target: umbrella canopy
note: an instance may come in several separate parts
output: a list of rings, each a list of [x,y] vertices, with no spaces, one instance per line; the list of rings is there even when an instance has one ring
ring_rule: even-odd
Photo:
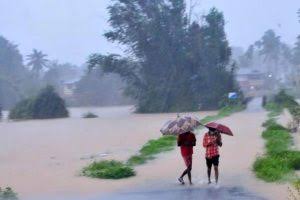
[[[222,124],[221,124],[214,122],[212,122],[207,124],[206,123],[205,127],[210,128],[211,128],[215,129],[224,134],[226,134],[232,136],[233,136],[233,134],[230,128]]]
[[[160,130],[163,135],[178,135],[192,130],[202,124],[200,122],[196,117],[187,116],[183,116],[181,117],[176,118],[178,119],[167,121],[164,125]]]

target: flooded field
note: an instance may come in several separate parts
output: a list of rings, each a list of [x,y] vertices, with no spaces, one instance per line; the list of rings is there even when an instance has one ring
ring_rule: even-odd
[[[25,198],[29,197],[53,195],[62,196],[75,194],[82,195],[96,194],[100,193],[113,191],[119,188],[125,188],[130,185],[134,185],[137,180],[133,179],[117,181],[108,181],[91,179],[78,176],[82,167],[94,160],[105,159],[115,159],[124,160],[138,151],[138,149],[150,139],[161,137],[159,130],[164,122],[169,119],[176,117],[176,113],[172,114],[148,114],[144,115],[132,113],[132,106],[125,107],[95,108],[75,108],[70,109],[71,117],[66,119],[44,120],[34,120],[14,122],[5,120],[0,123],[0,132],[1,136],[0,145],[0,156],[1,160],[0,167],[0,186],[12,186],[21,196]],[[100,116],[99,118],[91,119],[82,119],[81,115],[90,111]],[[201,112],[194,114],[202,118],[208,115],[215,114],[215,112]]]

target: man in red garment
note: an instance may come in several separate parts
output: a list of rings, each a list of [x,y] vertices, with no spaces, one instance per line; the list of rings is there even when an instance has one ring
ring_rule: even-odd
[[[185,163],[186,167],[187,167],[182,174],[178,180],[181,184],[184,184],[183,176],[184,177],[187,173],[190,184],[192,184],[192,175],[191,177],[192,164],[193,146],[197,145],[196,144],[196,139],[195,134],[189,131],[189,132],[184,133],[179,135],[178,138],[177,143],[179,147],[180,145],[181,150],[181,154]]]

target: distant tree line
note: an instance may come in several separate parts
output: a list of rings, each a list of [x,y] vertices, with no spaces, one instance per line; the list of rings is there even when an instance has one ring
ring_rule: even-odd
[[[259,69],[267,73],[268,77],[274,79],[272,89],[275,86],[281,87],[282,86],[291,86],[300,89],[300,34],[296,39],[296,43],[292,46],[282,42],[281,38],[273,29],[268,29],[261,38],[253,44],[249,46],[247,50],[237,59],[238,66],[241,68]],[[298,10],[299,20],[300,23],[300,10]]]
[[[157,112],[190,111],[202,109],[214,109],[219,108],[220,104],[227,96],[228,92],[239,91],[235,81],[235,67],[230,58],[231,52],[224,29],[225,23],[223,14],[213,7],[208,14],[203,16],[201,21],[192,21],[189,17],[184,0],[133,0],[129,1],[115,0],[107,9],[110,15],[109,22],[112,30],[104,34],[109,41],[118,43],[126,47],[125,56],[113,54],[108,55],[94,54],[89,57],[89,68],[94,69],[99,67],[106,73],[117,73],[128,84],[124,92],[135,100],[138,112]]]
[[[29,96],[35,92],[39,86],[39,81],[31,76],[30,71],[24,66],[23,62],[23,58],[18,49],[17,46],[6,39],[0,35],[0,106],[3,108],[7,108],[13,106],[17,102],[23,98]]]
[[[105,75],[95,78],[95,73],[87,73],[85,68],[68,63],[62,63],[56,60],[53,61],[48,59],[48,55],[37,49],[33,49],[32,52],[23,59],[23,57],[19,51],[17,46],[5,38],[0,35],[0,114],[2,109],[9,109],[13,107],[22,100],[37,95],[40,90],[48,85],[52,85],[59,95],[63,97],[70,106],[101,106],[127,104],[133,103],[131,102],[133,101],[123,96],[123,86],[125,85],[117,75]],[[64,94],[67,85],[73,85],[72,89],[74,94],[70,97]]]

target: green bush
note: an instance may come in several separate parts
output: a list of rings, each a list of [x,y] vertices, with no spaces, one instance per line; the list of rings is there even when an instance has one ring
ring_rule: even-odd
[[[272,182],[281,180],[282,178],[290,173],[291,173],[291,168],[287,165],[288,164],[281,161],[283,160],[277,159],[280,157],[272,156],[265,156],[267,157],[263,157],[257,158],[255,162],[253,167],[257,177],[262,179],[268,182]]]
[[[110,161],[106,161],[94,162],[82,170],[82,174],[85,176],[96,178],[109,179],[118,179],[127,178],[135,175],[135,171],[130,167],[129,166],[122,163],[122,162],[112,160]]]
[[[286,131],[282,131],[279,130],[275,131],[267,131],[263,133],[263,136],[266,140],[267,138],[266,148],[268,153],[271,154],[277,154],[286,150],[287,150],[291,142],[291,136]]]
[[[37,96],[29,99],[26,99],[20,102],[10,111],[9,118],[12,119],[44,119],[59,118],[68,117],[68,112],[66,108],[64,100],[56,93],[55,92],[53,87],[49,86],[47,86],[47,87],[41,90]]]
[[[5,188],[3,191],[0,187],[0,200],[18,200],[18,198],[17,193],[16,193],[9,187]]]
[[[33,117],[33,109],[34,99],[26,99],[20,102],[10,111],[9,116],[10,119],[32,119]]]
[[[97,118],[99,117],[95,114],[90,112],[86,113],[83,115],[83,118]]]

